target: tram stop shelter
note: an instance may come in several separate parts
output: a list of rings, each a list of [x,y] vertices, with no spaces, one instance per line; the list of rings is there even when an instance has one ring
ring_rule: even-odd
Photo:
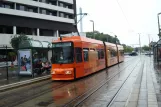
[[[18,58],[19,71],[19,75],[29,75],[33,77],[39,72],[42,66],[43,61],[44,62],[47,62],[47,60],[50,64],[51,62],[52,52],[51,48],[52,44],[51,43],[46,41],[30,40],[25,40],[20,43],[19,42]]]
[[[158,64],[160,64],[161,60],[161,38],[153,47],[153,52],[154,62]]]

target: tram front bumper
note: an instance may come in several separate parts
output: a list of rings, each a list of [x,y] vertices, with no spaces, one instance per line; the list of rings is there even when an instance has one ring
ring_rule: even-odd
[[[74,78],[74,69],[72,68],[65,68],[63,69],[52,69],[51,73],[52,77],[52,80],[73,80]]]

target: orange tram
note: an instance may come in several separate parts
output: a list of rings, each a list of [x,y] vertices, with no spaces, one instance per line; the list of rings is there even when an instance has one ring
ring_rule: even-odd
[[[52,68],[51,70],[52,80],[72,80],[89,75],[116,64],[121,62],[124,61],[124,55],[123,46],[97,40],[85,37],[75,36],[71,36],[73,37],[67,37],[59,38],[58,40],[54,41],[53,42],[52,47],[53,45],[52,54]]]

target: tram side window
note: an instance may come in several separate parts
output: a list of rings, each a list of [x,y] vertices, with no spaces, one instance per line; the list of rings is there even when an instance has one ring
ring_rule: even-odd
[[[124,51],[119,52],[121,53],[121,56],[124,56]]]
[[[97,53],[98,51],[98,59],[101,59],[101,52],[98,48]]]
[[[105,50],[101,49],[101,59],[105,58],[104,57],[104,51]]]
[[[76,57],[76,61],[77,63],[82,62],[82,48],[75,48]]]
[[[84,62],[87,62],[89,60],[88,57],[89,56],[88,53],[89,49],[83,49],[84,57]]]
[[[111,51],[111,57],[115,57],[116,55],[116,51],[112,50]]]

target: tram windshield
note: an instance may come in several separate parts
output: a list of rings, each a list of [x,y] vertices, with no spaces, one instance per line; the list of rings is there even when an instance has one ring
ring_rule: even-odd
[[[73,52],[72,42],[64,42],[66,43],[63,42],[61,43],[53,43],[53,51],[52,55],[53,53],[52,63],[56,64],[60,64],[71,63],[74,61]]]

